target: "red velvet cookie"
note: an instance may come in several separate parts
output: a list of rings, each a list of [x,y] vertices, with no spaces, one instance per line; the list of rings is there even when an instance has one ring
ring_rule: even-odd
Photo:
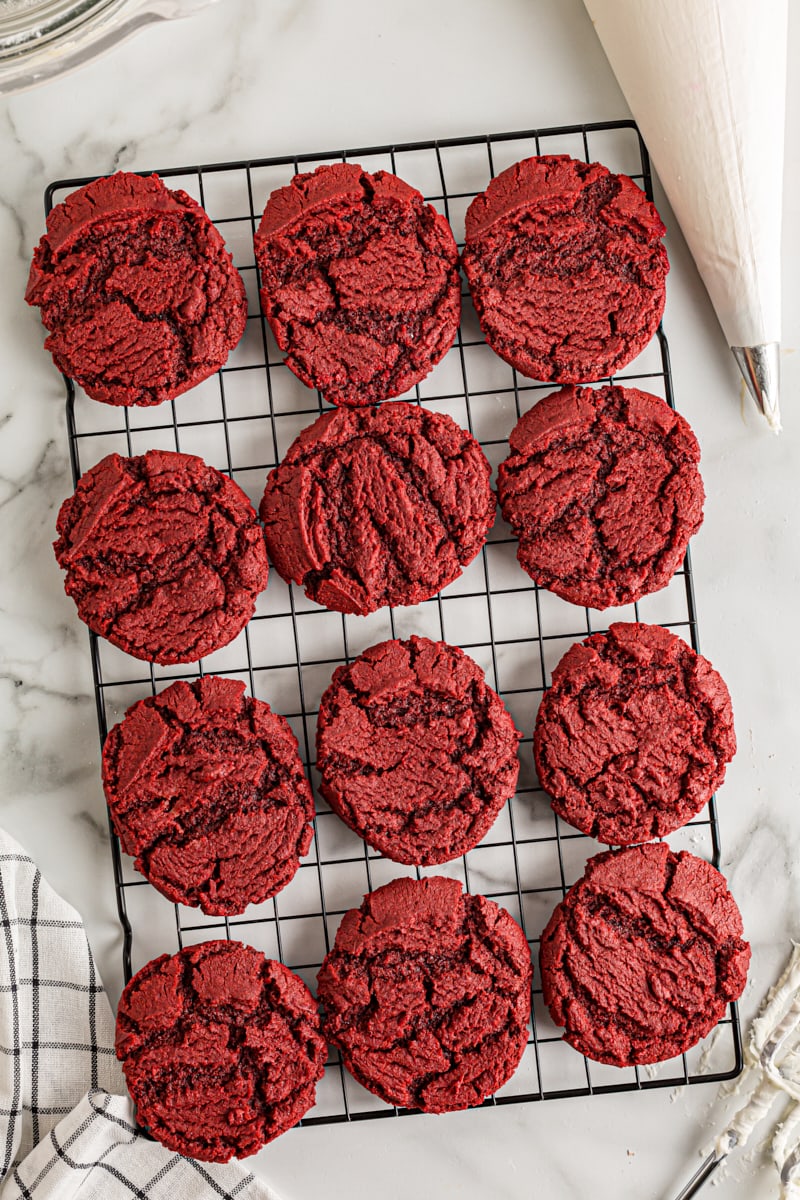
[[[461,291],[456,244],[447,221],[410,186],[385,170],[371,175],[354,163],[335,163],[295,177],[289,186],[278,189],[268,199],[255,240],[263,310],[290,369],[307,385],[321,390],[327,400],[337,405],[360,406],[401,394],[428,374],[453,343],[460,319]]]
[[[476,440],[449,417],[401,401],[370,408],[328,411],[299,435],[278,467],[270,473],[260,508],[269,555],[281,578],[302,584],[311,599],[335,611],[365,614],[385,605],[412,605],[429,598],[451,582],[478,553],[496,514],[488,463]]]
[[[245,288],[220,235],[202,208],[186,192],[167,189],[155,174],[147,179],[125,171],[81,187],[49,213],[46,232],[34,253],[26,294],[27,303],[40,307],[42,320],[50,334],[45,343],[58,369],[78,382],[90,397],[115,405],[154,405],[183,393],[219,369],[244,333],[247,316]]]
[[[742,940],[741,915],[721,873],[705,861],[685,852],[674,854],[665,843],[652,843],[597,855],[588,861],[584,875],[556,908],[542,936],[540,958],[543,996],[555,1024],[565,1026],[564,1040],[591,1059],[619,1067],[663,1061],[682,1053],[708,1034],[724,1014],[727,1004],[742,995],[750,959],[750,946]]]
[[[488,686],[478,665],[457,647],[413,635],[408,641],[390,640],[371,647],[348,666],[339,667],[321,701],[317,725],[317,767],[321,776],[320,791],[334,811],[369,844],[394,861],[427,865],[445,862],[467,852],[481,840],[515,789],[519,767],[517,752],[519,735],[499,696]]]
[[[116,1048],[131,1096],[136,1105],[138,1122],[166,1147],[190,1158],[219,1162],[250,1155],[297,1123],[314,1103],[316,1083],[323,1073],[327,1050],[321,1035],[316,1003],[303,982],[288,969],[241,942],[219,940],[202,943],[152,960],[131,979],[122,993],[117,1017]]]
[[[736,750],[730,694],[719,673],[679,637],[656,625],[613,623],[607,634],[596,634],[569,649],[553,672],[553,684],[545,693],[538,712],[534,736],[534,754],[541,787],[551,796],[554,812],[581,831],[609,844],[623,845],[665,835],[695,817],[724,779],[726,765]]]
[[[244,696],[243,681],[207,676],[192,684],[179,680],[157,695],[135,703],[108,735],[103,750],[103,784],[113,823],[125,851],[136,857],[136,866],[170,901],[198,906],[207,914],[233,915],[274,895],[292,879],[312,840],[313,798],[298,755],[297,741],[286,721],[259,700]]]
[[[436,1113],[476,1106],[508,1081],[518,1066],[527,1042],[532,968],[528,944],[522,930],[505,910],[482,896],[464,895],[459,882],[439,876],[420,880],[398,879],[366,895],[360,908],[347,911],[318,976],[318,995],[325,1008],[323,1035],[341,1049],[344,1065],[362,1085],[390,1104]]]
[[[498,495],[503,514],[520,541],[517,554],[520,564],[536,583],[570,602],[600,609],[627,604],[665,586],[683,562],[689,540],[702,523],[704,491],[698,468],[699,445],[687,422],[660,398],[633,388],[605,387],[597,389],[567,387],[544,397],[522,417],[510,435],[510,453],[498,470]]]
[[[73,495],[62,503],[57,522],[59,537],[53,546],[60,566],[66,571],[65,590],[75,600],[80,618],[94,631],[134,657],[163,664],[190,663],[233,640],[253,614],[256,596],[266,587],[268,570],[264,538],[246,494],[231,480],[195,456],[154,450],[132,459],[110,454],[82,476]]]
[[[627,176],[611,174],[602,164],[581,162],[565,156],[540,156],[521,161],[499,174],[471,204],[466,215],[466,242],[462,260],[478,316],[487,341],[496,353],[527,376],[562,383],[588,382],[614,374],[641,352],[655,333],[663,314],[668,260],[661,240],[666,230],[654,206]]]

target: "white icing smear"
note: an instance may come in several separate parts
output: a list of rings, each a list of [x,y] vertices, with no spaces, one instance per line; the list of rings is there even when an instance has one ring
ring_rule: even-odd
[[[771,1155],[780,1177],[782,1197],[786,1200],[800,1200],[800,945],[793,943],[792,954],[781,977],[768,993],[751,1025],[745,1048],[746,1068],[735,1089],[747,1097],[713,1145],[713,1152],[718,1160],[725,1158],[732,1150],[747,1144],[757,1126],[771,1114],[778,1100],[784,1104],[784,1111],[774,1114]]]

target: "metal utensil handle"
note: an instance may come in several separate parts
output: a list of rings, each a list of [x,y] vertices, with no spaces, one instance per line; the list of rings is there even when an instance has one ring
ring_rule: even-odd
[[[727,1155],[722,1155],[712,1152],[704,1161],[698,1170],[679,1194],[674,1200],[690,1200],[697,1195],[700,1190],[719,1165],[723,1162]]]

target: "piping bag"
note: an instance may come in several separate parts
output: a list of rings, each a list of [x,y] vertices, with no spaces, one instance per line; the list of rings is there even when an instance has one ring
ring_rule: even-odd
[[[779,374],[781,307],[780,249],[787,55],[788,0],[583,0],[633,114],[750,393],[773,431],[780,431]]]

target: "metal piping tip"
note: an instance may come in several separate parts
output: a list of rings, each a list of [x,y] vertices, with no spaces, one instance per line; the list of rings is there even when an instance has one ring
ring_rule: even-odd
[[[777,341],[750,347],[731,347],[733,353],[749,390],[759,410],[765,417],[771,429],[778,434],[781,429],[779,401],[780,379],[780,345]]]

